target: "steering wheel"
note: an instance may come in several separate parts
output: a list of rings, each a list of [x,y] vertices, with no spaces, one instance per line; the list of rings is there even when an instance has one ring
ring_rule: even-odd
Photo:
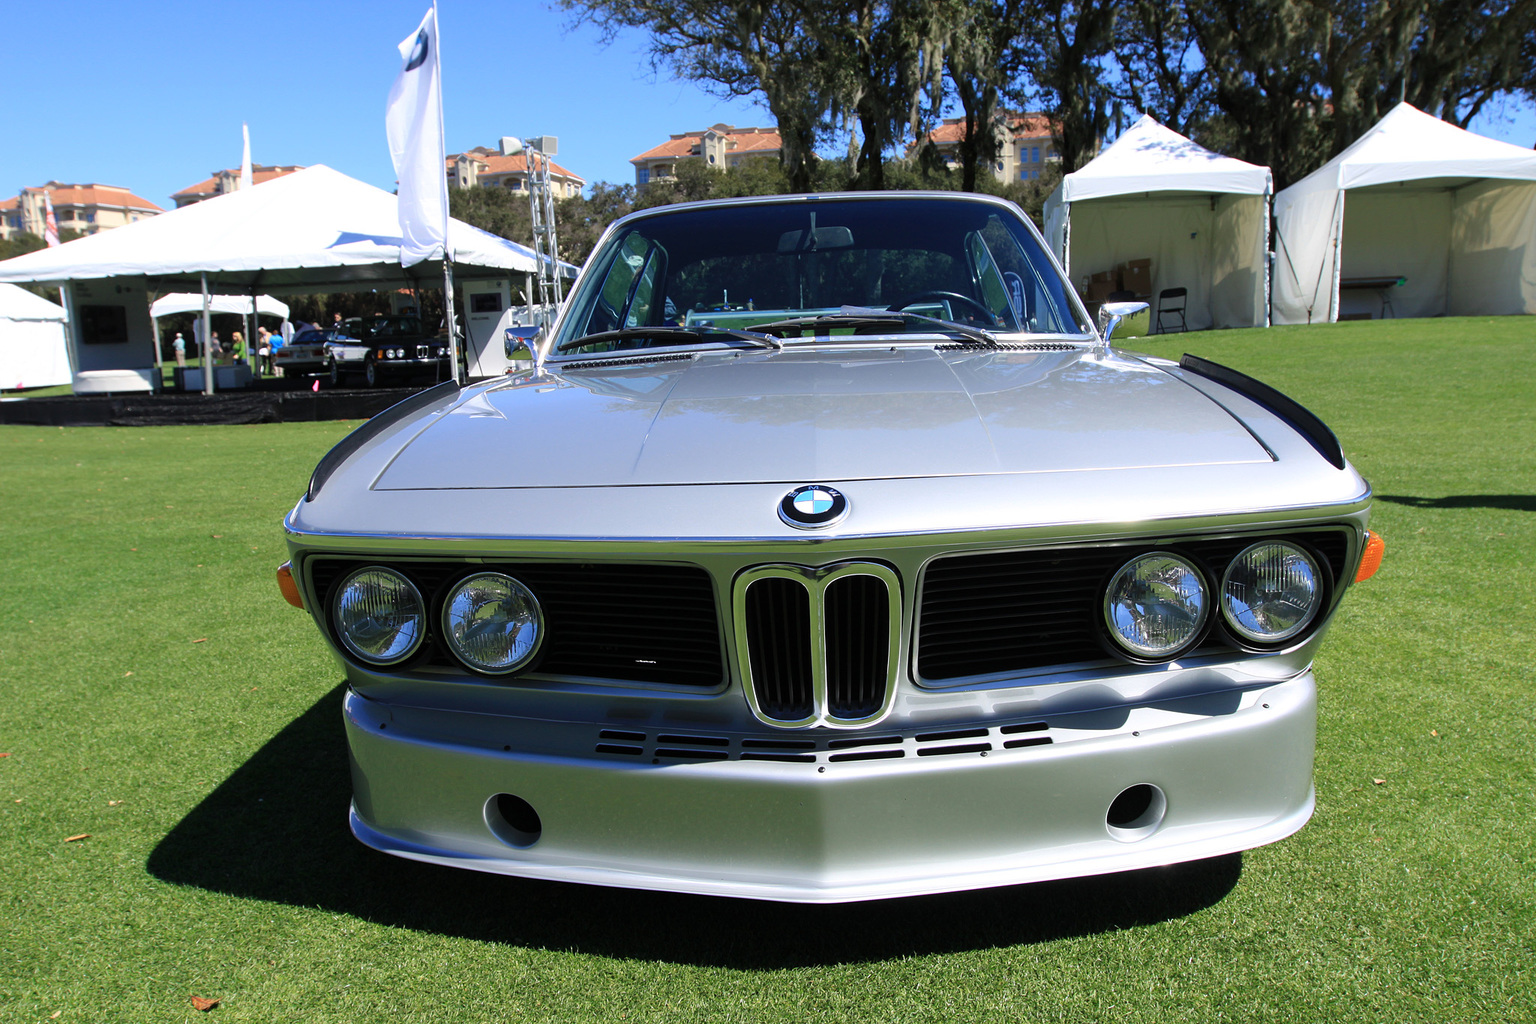
[[[902,301],[888,307],[889,311],[896,312],[904,310],[911,306],[924,301],[941,300],[960,304],[977,314],[976,319],[988,326],[997,326],[1001,322],[984,304],[968,296],[953,291],[941,290],[928,290],[909,296]]]

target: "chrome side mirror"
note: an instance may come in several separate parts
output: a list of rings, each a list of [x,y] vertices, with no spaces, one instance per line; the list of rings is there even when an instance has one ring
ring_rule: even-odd
[[[1149,303],[1142,301],[1122,301],[1118,302],[1106,302],[1100,306],[1098,314],[1098,326],[1104,345],[1108,345],[1115,329],[1127,318],[1150,308]]]
[[[528,350],[528,358],[536,358],[542,331],[540,327],[534,325],[509,327],[505,329],[504,348],[505,354],[508,359],[516,359],[518,349],[524,348]]]

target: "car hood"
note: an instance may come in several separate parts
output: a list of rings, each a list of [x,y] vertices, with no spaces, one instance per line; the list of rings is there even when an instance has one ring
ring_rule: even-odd
[[[1082,351],[950,351],[884,348],[870,351],[764,351],[692,354],[671,361],[586,363],[537,378],[525,374],[467,393],[462,401],[411,437],[373,484],[378,490],[799,482],[1134,469],[1268,462],[1272,458],[1246,427],[1206,395],[1150,363],[1120,354]]]

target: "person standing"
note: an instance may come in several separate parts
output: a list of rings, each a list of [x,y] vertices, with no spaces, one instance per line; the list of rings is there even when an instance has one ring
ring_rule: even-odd
[[[258,376],[271,373],[272,341],[271,333],[263,326],[258,326],[257,354],[259,358]]]
[[[238,363],[242,361],[246,358],[246,351],[243,336],[240,331],[233,331],[231,337],[231,353],[233,362]]]
[[[186,346],[185,340],[180,332],[176,332],[172,345],[176,361],[178,367],[184,368],[186,364],[185,354]]]

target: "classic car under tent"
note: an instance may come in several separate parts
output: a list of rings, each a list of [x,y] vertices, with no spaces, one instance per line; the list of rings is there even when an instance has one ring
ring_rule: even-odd
[[[276,179],[119,228],[0,262],[0,282],[60,282],[77,329],[70,336],[76,373],[137,373],[148,390],[155,359],[148,298],[152,292],[191,291],[238,295],[328,292],[411,287],[442,288],[441,260],[424,261],[404,269],[401,264],[397,197],[320,164]],[[538,271],[534,251],[453,219],[449,231],[455,281],[469,290],[498,292],[501,308],[509,308],[512,286]]]
[[[1276,259],[1273,299],[1275,323],[1304,323],[1387,316],[1494,315],[1536,312],[1536,151],[1475,135],[1401,102],[1343,153],[1275,197]]]
[[[71,378],[64,325],[66,313],[62,307],[13,284],[0,284],[0,388],[10,389],[34,388],[69,383]]]
[[[1189,329],[1267,325],[1267,246],[1272,179],[1269,169],[1211,152],[1145,115],[1096,158],[1066,177],[1047,201],[1044,210],[1046,240],[1083,297],[1092,304],[1104,301],[1112,291],[1129,291],[1152,302],[1152,328],[1157,328],[1158,295],[1165,290],[1185,288],[1184,320]],[[1121,280],[1110,276],[1123,267]]]

